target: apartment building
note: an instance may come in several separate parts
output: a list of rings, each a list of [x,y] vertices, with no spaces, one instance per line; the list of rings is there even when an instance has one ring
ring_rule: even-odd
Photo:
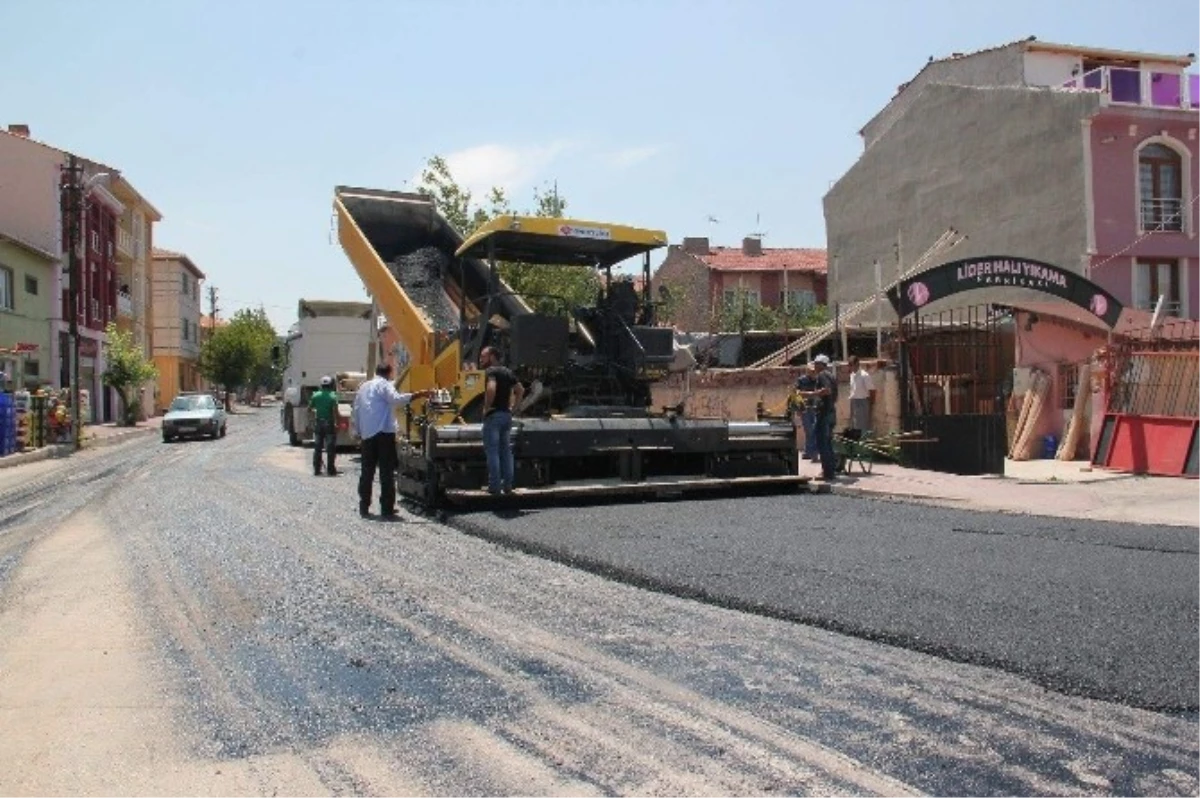
[[[151,259],[151,279],[153,303],[153,360],[158,372],[155,401],[156,411],[163,412],[180,392],[202,390],[203,383],[198,370],[201,339],[201,284],[205,276],[186,254],[154,247]]]
[[[1049,43],[1031,38],[972,53],[958,53],[926,64],[861,131],[864,153],[824,197],[832,300],[844,304],[870,296],[876,289],[873,262],[880,261],[889,277],[912,264],[950,228],[967,236],[948,259],[1006,255],[1043,261],[1074,272],[1102,286],[1128,307],[1151,308],[1161,295],[1172,314],[1195,319],[1198,313],[1197,212],[1197,121],[1200,90],[1191,55],[1141,53]],[[1020,288],[993,288],[985,301],[1026,302],[1046,298]],[[955,297],[957,303],[980,302],[969,294]]]

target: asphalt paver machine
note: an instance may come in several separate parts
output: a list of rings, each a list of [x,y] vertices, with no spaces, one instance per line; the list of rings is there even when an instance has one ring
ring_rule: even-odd
[[[401,390],[434,389],[435,395],[406,407],[400,418],[398,490],[402,496],[429,508],[488,499],[481,413],[485,376],[476,366],[482,348],[493,346],[528,389],[513,422],[516,502],[537,498],[650,497],[754,486],[800,485],[796,440],[791,422],[781,419],[746,421],[690,417],[679,407],[652,407],[652,385],[667,375],[676,357],[673,329],[656,324],[650,281],[650,254],[668,243],[664,232],[585,220],[506,215],[494,219],[463,240],[423,196],[343,187],[334,194],[341,244],[404,346],[406,364],[396,383]],[[504,283],[497,265],[506,262],[554,267],[583,266],[598,271],[600,287],[594,304],[539,313]],[[614,274],[614,268],[632,259],[641,260],[641,284]]]

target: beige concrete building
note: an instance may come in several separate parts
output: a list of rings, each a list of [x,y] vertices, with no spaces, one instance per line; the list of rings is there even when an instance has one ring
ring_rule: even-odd
[[[118,328],[130,332],[148,359],[153,357],[153,288],[150,276],[151,255],[153,251],[153,226],[163,218],[159,211],[134,188],[123,176],[117,176],[111,183],[113,194],[124,204],[124,212],[119,216],[116,248],[117,270],[116,321]],[[157,381],[149,381],[142,389],[142,418],[155,411],[153,398]]]
[[[152,252],[151,276],[153,303],[153,360],[159,372],[154,406],[161,413],[181,391],[201,390],[203,383],[198,371],[198,365],[201,341],[201,284],[205,277],[186,254],[155,248]]]

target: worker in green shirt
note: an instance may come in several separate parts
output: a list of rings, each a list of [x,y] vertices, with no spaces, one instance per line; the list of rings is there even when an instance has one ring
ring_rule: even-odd
[[[339,400],[333,390],[333,379],[329,376],[322,376],[319,390],[312,395],[309,401],[309,407],[314,414],[314,444],[313,463],[314,475],[320,476],[322,468],[322,452],[326,455],[327,472],[331,477],[338,474],[335,464],[335,457],[337,434],[335,420]]]

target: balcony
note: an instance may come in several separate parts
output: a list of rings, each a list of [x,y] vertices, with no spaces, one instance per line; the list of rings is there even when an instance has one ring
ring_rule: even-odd
[[[124,292],[118,292],[116,305],[117,315],[120,317],[133,317],[134,313],[134,304],[132,296],[128,293]]]
[[[1101,94],[1103,102],[1108,104],[1168,109],[1200,109],[1200,75],[1177,72],[1169,72],[1105,66],[1086,73],[1064,84],[1060,88],[1073,91],[1094,91]]]
[[[136,261],[140,261],[144,259],[145,251],[144,241],[142,237],[134,233],[129,232],[123,229],[118,229],[116,250],[119,255]]]
[[[1143,198],[1140,205],[1140,215],[1141,231],[1146,232],[1152,231],[1159,232],[1180,232],[1184,231],[1183,220],[1183,204],[1181,199],[1157,198]]]
[[[134,238],[132,234],[119,228],[117,238],[117,253],[122,256],[129,258],[133,258],[135,253]]]

